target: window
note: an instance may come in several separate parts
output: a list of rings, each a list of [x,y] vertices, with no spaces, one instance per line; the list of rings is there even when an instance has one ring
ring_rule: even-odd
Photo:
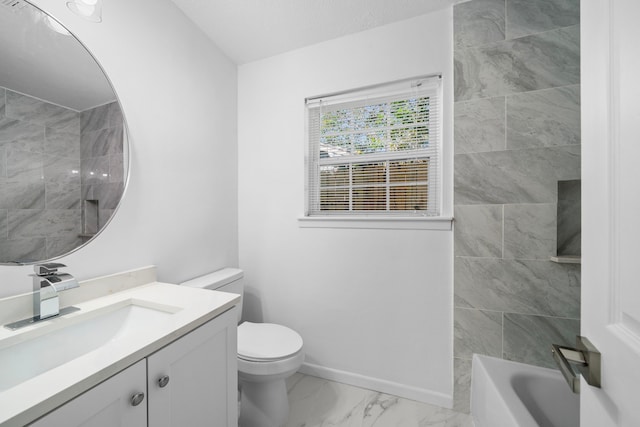
[[[440,112],[441,86],[440,77],[420,78],[307,100],[308,130],[306,216],[313,217],[345,216],[404,217],[431,217],[440,215]]]

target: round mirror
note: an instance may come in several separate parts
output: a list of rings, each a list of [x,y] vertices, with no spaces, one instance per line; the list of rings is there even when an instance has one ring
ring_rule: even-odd
[[[122,198],[128,174],[128,144],[123,116],[115,94],[103,71],[83,45],[54,19],[23,0],[0,0],[0,264],[29,264],[60,257],[73,251],[87,243],[107,225]]]

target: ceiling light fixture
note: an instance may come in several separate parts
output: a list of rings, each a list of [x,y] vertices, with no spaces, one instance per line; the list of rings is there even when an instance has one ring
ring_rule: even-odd
[[[91,22],[98,23],[102,22],[102,0],[73,0],[66,3],[67,7],[73,12],[86,20]]]

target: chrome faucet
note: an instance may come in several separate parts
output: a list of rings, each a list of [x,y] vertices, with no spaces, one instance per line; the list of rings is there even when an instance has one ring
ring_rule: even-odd
[[[58,292],[69,289],[79,287],[77,280],[68,273],[58,272],[58,268],[65,267],[65,264],[55,263],[47,263],[34,266],[35,274],[33,275],[33,317],[21,320],[4,325],[7,329],[16,330],[53,317],[70,313],[80,310],[79,308],[72,306],[68,306],[60,309]]]
[[[33,302],[34,318],[43,319],[59,315],[60,314],[59,299],[58,292],[78,287],[79,285],[75,278],[71,275],[67,273],[58,272],[58,268],[67,267],[63,264],[59,263],[49,263],[34,266],[35,274],[33,277],[33,285],[34,297]]]

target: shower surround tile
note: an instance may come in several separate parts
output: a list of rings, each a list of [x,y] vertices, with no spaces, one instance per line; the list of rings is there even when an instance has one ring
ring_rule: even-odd
[[[0,240],[9,238],[8,237],[8,210],[6,209],[0,209]]]
[[[45,155],[43,160],[44,166],[44,178],[46,183],[66,183],[72,185],[80,184],[80,159],[78,158],[58,157],[60,156]]]
[[[112,127],[90,132],[83,132],[81,139],[81,158],[86,159],[84,158],[98,157],[116,153],[122,153],[123,149],[123,129],[121,125],[117,127]]]
[[[576,319],[571,319],[513,314],[505,314],[504,325],[504,359],[555,369],[558,367],[553,360],[550,349],[552,343],[571,347],[575,346],[575,338],[580,332],[580,321]]]
[[[555,232],[555,205],[559,213],[572,207],[561,196],[558,181],[580,180],[580,63],[579,0],[507,0],[491,3],[479,0],[454,5],[454,38],[456,45],[454,56],[454,154],[454,198],[456,225],[468,225],[472,230],[456,234],[454,242],[454,321],[458,350],[463,336],[467,342],[482,341],[475,347],[480,351],[485,342],[468,312],[497,312],[503,316],[502,335],[502,357],[548,367],[549,343],[570,328],[572,334],[579,328],[580,298],[580,265],[557,265],[549,261],[561,231]],[[495,241],[495,224],[488,221],[469,221],[464,210],[470,206],[486,209],[502,209],[502,255],[476,249]],[[454,356],[454,408],[468,411],[471,360]],[[504,17],[504,40],[483,39],[482,30],[488,23],[483,11],[489,15]],[[478,31],[477,44],[472,40],[474,28]],[[504,99],[504,107],[500,111],[498,99]]]
[[[56,129],[79,134],[80,130],[80,114],[72,110],[40,100],[32,97],[7,90],[6,97],[6,116],[10,118],[50,127]]]
[[[7,209],[45,209],[45,187],[43,182],[13,182],[0,180],[0,208]]]
[[[550,256],[556,256],[557,204],[518,204],[518,205],[504,205],[504,258],[531,259],[549,260]]]
[[[43,159],[42,154],[23,151],[11,150],[7,150],[6,158],[7,166],[6,174],[9,181],[36,182],[42,181],[43,177]]]
[[[456,204],[502,204],[525,203],[555,203],[557,199],[557,180],[580,179],[580,146],[565,146],[523,150],[514,150],[484,153],[458,154],[454,156],[454,194]]]
[[[100,200],[100,208],[103,209],[115,210],[123,194],[123,182],[108,182],[93,185],[93,192],[94,198]]]
[[[81,164],[82,200],[98,200],[99,228],[101,228],[107,223],[114,212],[123,194],[125,176],[123,155],[125,134],[123,118],[118,102],[113,102],[81,113],[81,138],[82,142],[81,157]]]
[[[9,211],[8,221],[9,239],[16,239],[40,237],[60,237],[68,235],[78,235],[81,231],[81,213],[79,209],[48,209],[44,210],[34,209],[24,209]]]
[[[507,149],[517,149],[580,144],[581,138],[580,105],[580,85],[530,92],[508,96],[506,100],[507,108]]]
[[[125,183],[124,168],[124,161],[122,153],[118,154],[112,155],[109,156],[109,182],[116,183],[114,182]]]
[[[45,127],[44,153],[47,154],[71,158],[76,158],[80,159],[80,135],[72,133],[66,131],[48,127]]]
[[[80,124],[81,132],[84,133],[91,132],[112,127],[123,126],[123,116],[118,103],[114,101],[114,102],[97,107],[89,110],[83,111],[80,115]]]
[[[42,153],[44,145],[44,128],[41,126],[12,119],[2,118],[0,121],[0,146],[9,149]]]
[[[454,43],[455,49],[482,45],[493,42],[500,41],[505,39],[505,13],[504,0],[477,0],[457,5],[454,9]]]
[[[569,26],[578,25],[580,21],[580,0],[506,0],[507,31],[506,34],[508,39],[520,37],[527,35]]]
[[[66,235],[68,236],[56,237],[48,237],[46,240],[46,255],[47,259],[65,254],[81,246],[84,242],[80,237],[72,235]]]
[[[502,248],[503,210],[501,205],[479,205],[463,206],[459,205],[454,207],[454,216],[455,220],[454,229],[454,241],[455,255],[460,256],[493,257],[502,257]]]
[[[75,111],[0,87],[3,109],[0,119],[0,209],[5,209],[4,233],[6,238],[0,242],[1,260],[37,260],[61,255],[60,250],[70,248],[73,242],[79,242],[81,180],[80,139],[80,113]],[[109,171],[107,158],[103,179],[108,183]]]
[[[104,156],[100,157],[81,159],[81,172],[82,176],[81,179],[83,185],[91,185],[104,183],[108,182],[109,172],[109,156]]]
[[[505,97],[491,98],[457,102],[454,105],[454,131],[455,153],[469,153],[504,150],[505,148]]]
[[[454,92],[456,101],[490,97],[576,84],[580,82],[579,37],[579,25],[569,27],[511,40],[493,43],[479,48],[460,49],[454,53]]]
[[[6,101],[5,103],[6,97],[6,91],[4,88],[0,88],[0,118],[4,118],[6,111]]]
[[[5,149],[0,146],[0,180],[8,178],[7,177],[7,169],[6,156],[7,150]]]
[[[502,353],[502,313],[500,312],[478,310],[474,309],[456,308],[454,315],[454,357],[461,358],[471,359],[474,353],[484,354],[496,357],[501,357]]]
[[[81,186],[79,182],[74,184],[66,183],[47,182],[45,185],[45,207],[48,209],[80,209],[81,207],[80,201],[81,191]]]
[[[107,223],[115,212],[115,210],[113,209],[99,209],[98,216],[99,224],[98,222],[99,229],[102,229]]]
[[[0,240],[0,259],[5,260],[10,260],[18,262],[32,262],[47,259],[46,254],[46,238],[27,238],[25,239],[18,239]]]
[[[547,261],[490,259],[457,257],[454,262],[454,273],[456,284],[454,301],[456,307],[471,308],[503,312],[578,318],[580,314],[580,265],[560,265]]]

